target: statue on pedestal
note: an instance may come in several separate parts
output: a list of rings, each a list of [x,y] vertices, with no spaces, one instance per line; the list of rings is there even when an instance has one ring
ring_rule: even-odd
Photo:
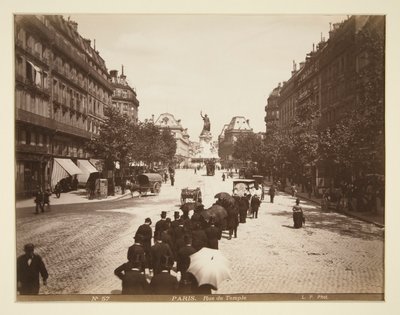
[[[204,122],[203,129],[201,133],[201,135],[205,134],[210,133],[210,120],[207,114],[206,113],[203,117],[202,112],[201,110],[200,114]]]

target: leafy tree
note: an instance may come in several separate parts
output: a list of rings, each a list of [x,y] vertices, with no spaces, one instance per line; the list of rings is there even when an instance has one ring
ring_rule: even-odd
[[[105,116],[105,120],[101,127],[99,136],[95,137],[89,142],[87,144],[87,150],[96,156],[104,159],[105,161],[106,168],[112,170],[114,175],[115,166],[115,162],[119,162],[122,170],[125,164],[126,164],[129,151],[132,145],[131,142],[131,127],[132,125],[127,115],[121,115],[118,110],[112,107],[105,107],[104,112]],[[112,183],[112,194],[113,194],[115,183],[113,176]]]

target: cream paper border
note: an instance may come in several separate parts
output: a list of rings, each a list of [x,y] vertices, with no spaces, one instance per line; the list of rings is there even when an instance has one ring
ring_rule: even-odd
[[[399,64],[400,0],[338,0],[334,1],[320,0],[246,0],[204,0],[200,1],[188,0],[149,0],[145,1],[133,0],[89,0],[83,1],[75,0],[63,1],[39,0],[33,1],[15,0],[0,4],[1,58],[0,104],[2,105],[0,118],[1,134],[1,189],[2,207],[0,211],[0,250],[2,258],[0,264],[0,308],[4,314],[109,314],[117,312],[134,313],[142,312],[148,314],[157,313],[162,314],[176,313],[202,314],[209,312],[244,314],[338,314],[342,313],[359,314],[400,314],[399,237],[400,205],[396,183],[398,181],[400,156],[399,151],[398,131],[399,111],[400,69]],[[95,302],[15,302],[15,261],[14,170],[14,129],[13,18],[13,13],[162,13],[271,14],[386,14],[387,37],[386,46],[386,164],[387,170],[386,199],[385,284],[385,302],[286,302],[272,301],[258,302],[184,303],[144,302],[113,303]]]

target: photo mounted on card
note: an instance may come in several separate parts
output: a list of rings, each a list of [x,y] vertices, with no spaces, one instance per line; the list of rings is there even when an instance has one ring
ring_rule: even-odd
[[[64,14],[14,14],[15,108],[15,211],[16,243],[15,294],[17,302],[33,301],[230,302],[273,301],[384,301],[385,268],[385,15],[165,14]]]

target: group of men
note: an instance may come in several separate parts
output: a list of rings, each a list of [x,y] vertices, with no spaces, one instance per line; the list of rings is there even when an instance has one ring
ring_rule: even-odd
[[[49,210],[50,208],[50,197],[51,193],[49,189],[48,189],[45,191],[43,191],[41,187],[38,187],[36,192],[34,201],[36,205],[35,210],[35,214],[39,214],[39,208],[43,214],[44,210],[44,208],[46,204]]]
[[[174,211],[174,221],[167,217],[166,211],[161,211],[161,219],[155,223],[154,234],[151,226],[152,222],[150,218],[146,218],[144,223],[137,230],[134,237],[135,243],[129,247],[127,254],[127,262],[116,268],[114,274],[122,280],[122,294],[211,294],[211,289],[216,289],[207,284],[199,286],[195,277],[187,271],[190,264],[190,256],[204,247],[218,249],[218,242],[221,238],[222,232],[216,225],[213,217],[207,223],[200,214],[203,205],[196,207],[193,216],[189,218],[188,211],[184,211],[182,217],[179,211]],[[177,272],[181,275],[180,281],[170,272],[175,263]],[[152,275],[151,282],[147,281],[145,272],[147,268]]]

